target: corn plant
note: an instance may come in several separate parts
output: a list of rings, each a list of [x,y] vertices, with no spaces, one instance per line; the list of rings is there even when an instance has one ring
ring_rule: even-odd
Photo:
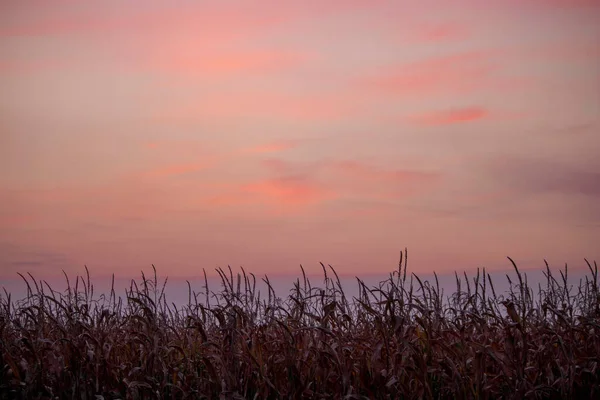
[[[358,295],[348,298],[333,267],[322,264],[324,282],[314,286],[303,270],[286,297],[278,297],[268,277],[262,278],[267,293],[257,291],[257,277],[243,269],[235,275],[231,268],[217,270],[222,285],[216,292],[210,288],[204,272],[204,287],[196,293],[188,282],[188,303],[182,306],[168,302],[165,293],[166,279],[160,283],[157,274],[132,281],[122,297],[114,291],[114,276],[110,293],[96,295],[88,272],[72,281],[65,273],[67,289],[58,293],[46,282],[36,280],[31,274],[21,275],[28,292],[24,299],[14,300],[5,289],[0,301],[0,399],[419,399],[522,399],[600,398],[600,289],[597,264],[586,261],[589,272],[576,287],[569,285],[567,265],[556,276],[546,262],[546,285],[532,290],[526,276],[509,257],[515,273],[507,276],[510,287],[507,293],[497,293],[490,275],[483,268],[472,277],[456,275],[456,291],[446,297],[435,274],[435,282],[423,281],[415,274],[407,274],[407,250],[403,251],[397,268],[380,284],[370,287],[357,277]]]

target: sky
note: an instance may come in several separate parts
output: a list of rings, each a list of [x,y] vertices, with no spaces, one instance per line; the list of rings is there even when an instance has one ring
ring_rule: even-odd
[[[18,272],[50,277],[81,272],[86,264],[95,275],[134,274],[155,264],[161,274],[183,279],[229,265],[272,276],[298,275],[300,263],[309,271],[320,272],[319,260],[332,265],[344,276],[382,274],[395,269],[401,248],[409,248],[409,268],[417,272],[512,268],[505,256],[510,256],[524,268],[542,268],[544,259],[555,265],[585,266],[584,258],[600,260],[600,0],[325,1],[14,1],[0,3],[0,278],[14,278]]]

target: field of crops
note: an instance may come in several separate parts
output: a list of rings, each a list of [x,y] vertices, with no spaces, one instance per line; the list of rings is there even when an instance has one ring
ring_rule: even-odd
[[[572,287],[568,282],[567,267],[553,275],[546,265],[547,284],[532,289],[515,264],[509,293],[497,293],[484,269],[473,277],[457,276],[456,292],[444,298],[437,283],[423,282],[415,275],[407,272],[407,252],[403,253],[397,270],[376,287],[368,287],[358,278],[359,296],[348,299],[333,268],[323,265],[323,278],[316,287],[304,275],[296,281],[292,291],[279,298],[265,277],[269,289],[264,294],[256,290],[257,279],[252,273],[218,270],[222,280],[221,288],[204,287],[198,294],[190,289],[188,304],[182,307],[169,302],[164,293],[164,283],[155,276],[134,281],[123,297],[117,293],[95,296],[89,275],[69,281],[69,289],[60,293],[29,275],[22,276],[29,289],[27,298],[16,301],[6,291],[0,299],[0,399],[393,399],[600,398],[600,285],[596,263],[588,263],[589,271],[585,278]]]

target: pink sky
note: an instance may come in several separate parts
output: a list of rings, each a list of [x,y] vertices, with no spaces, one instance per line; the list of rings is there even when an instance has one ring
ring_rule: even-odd
[[[318,272],[319,260],[334,265],[341,274],[375,274],[394,269],[400,249],[408,246],[413,271],[511,267],[504,257],[510,255],[524,267],[542,267],[544,257],[552,263],[584,266],[583,258],[600,259],[600,2],[556,0],[462,1],[170,1],[8,1],[0,3],[0,278],[28,271],[40,276],[53,276],[63,270],[80,273],[85,263],[98,275],[113,273],[134,274],[154,263],[162,274],[181,278],[230,264],[261,274],[297,274],[300,263]]]

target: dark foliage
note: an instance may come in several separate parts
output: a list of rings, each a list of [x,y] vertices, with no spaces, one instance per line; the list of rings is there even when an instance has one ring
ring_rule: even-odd
[[[376,287],[368,287],[358,278],[359,296],[348,300],[333,268],[323,266],[324,286],[314,288],[304,274],[286,299],[278,299],[267,277],[268,292],[262,299],[253,274],[218,269],[223,285],[217,294],[206,286],[200,294],[189,290],[189,303],[181,308],[168,303],[157,277],[132,282],[124,300],[112,292],[95,298],[89,276],[79,278],[63,293],[57,293],[46,283],[23,277],[28,288],[27,298],[14,303],[6,291],[0,300],[0,399],[296,399],[409,399],[432,398],[467,399],[526,398],[600,398],[600,297],[597,265],[588,263],[590,274],[574,289],[567,284],[567,267],[555,278],[546,264],[547,285],[535,295],[514,263],[516,278],[509,293],[497,295],[485,269],[474,278],[457,279],[457,292],[445,299],[437,283],[422,282],[415,274],[407,276],[405,251],[397,270]]]

